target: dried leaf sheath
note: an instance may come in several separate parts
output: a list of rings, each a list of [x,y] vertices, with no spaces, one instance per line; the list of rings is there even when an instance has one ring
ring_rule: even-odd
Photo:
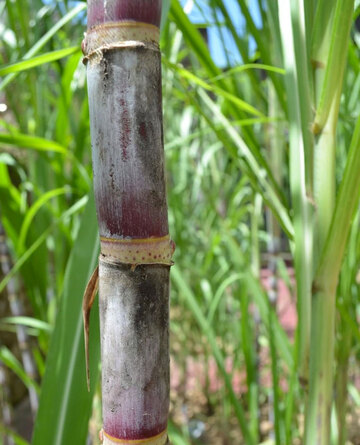
[[[83,313],[84,331],[85,347],[86,369],[87,387],[90,392],[90,382],[89,359],[89,338],[90,316],[90,312],[95,299],[98,288],[98,265],[92,274],[86,287],[83,299],[83,303],[82,307]]]
[[[160,54],[157,41],[161,6],[161,1],[90,1],[88,5],[88,32],[83,44],[87,68],[95,195],[101,243],[99,274],[100,325],[101,331],[104,443],[130,443],[134,440],[151,445],[164,445],[167,440],[166,432],[169,401],[169,360],[168,337],[169,272],[174,246],[168,235],[168,229],[163,146]]]

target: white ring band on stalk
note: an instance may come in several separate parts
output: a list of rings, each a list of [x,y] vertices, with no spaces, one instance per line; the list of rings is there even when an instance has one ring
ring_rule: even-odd
[[[86,60],[99,53],[99,51],[128,47],[141,46],[154,50],[159,50],[159,44],[160,31],[158,27],[151,24],[139,22],[127,22],[108,22],[91,28],[85,35],[85,37],[82,43],[82,49]]]
[[[172,258],[175,248],[175,243],[170,239],[169,235],[160,238],[132,239],[119,239],[100,237],[101,245],[101,254],[105,256],[101,260],[109,263],[119,263],[135,265],[154,264],[173,265]]]
[[[119,439],[113,437],[109,435],[104,431],[102,432],[103,440],[103,445],[114,445],[118,444],[125,445],[165,445],[167,442],[167,429],[160,434],[150,438],[133,440]]]

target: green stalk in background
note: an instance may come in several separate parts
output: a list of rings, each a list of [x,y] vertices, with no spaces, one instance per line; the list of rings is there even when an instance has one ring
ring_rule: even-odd
[[[315,18],[311,18],[315,11],[310,3],[299,0],[292,2],[279,2],[280,29],[282,33],[284,62],[287,72],[288,109],[290,124],[290,181],[293,197],[295,237],[295,263],[298,293],[299,323],[300,377],[310,384],[306,412],[305,443],[327,445],[330,437],[330,419],[333,383],[333,365],[335,322],[335,300],[337,281],[350,222],[343,230],[338,227],[351,217],[357,202],[358,188],[356,184],[348,192],[352,194],[354,207],[350,206],[347,215],[338,211],[344,191],[349,186],[343,185],[339,192],[338,205],[334,212],[335,194],[335,139],[349,36],[354,4],[352,0],[331,2],[318,1]],[[356,160],[353,152],[357,137],[355,133],[348,160],[354,163],[344,171],[343,184],[347,184]],[[312,131],[315,135],[314,145],[309,131],[312,120],[311,108],[316,110]],[[310,25],[313,24],[313,38],[311,52],[309,38],[312,32]],[[308,77],[310,63],[309,54],[314,77]],[[310,285],[313,279],[311,303],[310,307]],[[335,252],[328,253],[333,247]],[[310,101],[310,90],[313,96]],[[310,337],[311,347],[309,356]]]
[[[276,317],[279,290],[277,264],[280,257],[281,247],[281,229],[279,224],[270,209],[266,209],[267,232],[269,236],[269,240],[267,245],[269,258],[267,266],[270,273],[269,280],[269,289],[268,294],[270,304],[274,310],[269,310],[269,324],[270,330],[269,334],[271,358],[271,364],[273,384],[271,413],[275,431],[275,440],[276,444],[280,444],[284,442],[283,417],[281,410],[281,400],[279,396],[279,369],[276,350],[272,328],[274,324],[273,318]],[[275,178],[280,186],[283,184],[283,173],[282,168],[284,164],[285,145],[284,140],[284,125],[280,122],[271,122],[268,127],[268,149],[269,153],[268,158]],[[269,113],[271,118],[282,115],[279,102],[276,96],[272,85],[269,81],[268,90]],[[291,394],[294,390],[294,386],[290,386],[288,393],[290,402],[287,409],[292,410],[292,399]]]
[[[249,319],[250,311],[250,299],[248,295],[241,295],[241,305],[242,313],[241,317],[242,331],[242,338],[245,345],[247,344],[247,348],[244,348],[244,354],[246,363],[249,400],[250,420],[250,426],[255,441],[258,441],[259,431],[259,390],[258,386],[259,382],[259,365],[254,356],[254,352],[250,349],[254,348],[257,352],[260,350],[259,345],[260,322],[261,318],[257,307],[254,308],[253,320],[252,324]],[[262,223],[263,201],[261,195],[256,193],[253,198],[251,217],[251,251],[250,266],[252,274],[256,279],[260,279],[261,262],[260,255],[260,245],[259,234]],[[245,285],[245,291],[242,293],[248,292]]]
[[[100,356],[98,327],[99,323],[98,310],[93,310],[91,317],[92,330],[90,338],[90,372],[92,380],[92,385],[90,393],[86,390],[84,346],[81,306],[81,301],[86,283],[97,260],[99,250],[97,238],[98,230],[95,218],[95,206],[92,193],[80,223],[79,232],[67,264],[64,282],[64,289],[53,333],[47,358],[45,374],[42,381],[39,409],[35,424],[32,445],[42,445],[47,442],[56,445],[60,445],[73,443],[84,444],[88,435],[88,427],[91,410],[92,401],[99,375],[99,368],[98,364]],[[80,308],[74,311],[74,307]]]
[[[287,72],[286,77],[286,86],[288,97],[288,111],[290,152],[289,156],[290,168],[290,187],[292,199],[294,232],[294,258],[297,288],[298,328],[298,348],[299,378],[306,385],[308,377],[311,319],[311,294],[312,266],[312,246],[313,242],[312,217],[313,210],[312,191],[312,175],[311,171],[313,142],[310,134],[311,112],[311,106],[308,85],[306,48],[303,11],[300,4],[300,0],[294,1],[287,0],[278,2],[279,16],[283,53],[284,64]]]
[[[325,258],[323,253],[325,244],[327,238],[334,213],[335,195],[335,140],[341,94],[354,4],[353,0],[342,1],[338,0],[332,7],[334,12],[330,14],[323,11],[331,5],[319,2],[317,17],[321,23],[314,22],[314,29],[318,30],[323,24],[325,37],[329,24],[321,19],[328,14],[331,27],[331,40],[321,41],[318,31],[315,35],[312,59],[315,72],[314,93],[314,102],[316,106],[316,113],[313,129],[315,134],[314,195],[316,206],[314,231],[315,235],[313,261],[316,270],[320,260],[319,272],[315,276],[313,287],[312,304],[311,338],[309,397],[306,414],[305,433],[305,443],[309,445],[315,443],[328,444],[330,439],[330,424],[333,383],[333,364],[335,331],[336,289],[344,248],[337,246],[338,267],[334,267],[331,263],[336,261],[332,258]],[[341,242],[345,243],[350,226],[341,233],[346,238]],[[352,218],[353,207],[350,214],[343,213],[342,218]],[[356,185],[350,192],[357,198]],[[343,181],[346,181],[349,171],[345,170]],[[357,145],[355,132],[353,144]],[[354,156],[350,148],[349,158]],[[343,222],[334,220],[336,225]],[[339,192],[339,200],[343,190]],[[334,279],[333,285],[328,284]],[[327,266],[323,266],[324,260]]]
[[[316,109],[316,114],[313,129],[315,134],[314,165],[314,198],[317,206],[316,213],[314,259],[315,267],[318,259],[317,255],[321,252],[325,242],[332,216],[335,200],[335,143],[336,131],[346,60],[348,41],[354,5],[354,0],[338,1],[331,6],[328,2],[319,2],[314,28],[314,42],[311,56],[314,73],[314,102]],[[318,29],[322,29],[322,35]]]
[[[344,310],[351,315],[351,318],[356,318],[354,308],[354,302],[358,300],[358,286],[355,285],[357,279],[359,259],[359,218],[360,214],[358,212],[352,226],[351,234],[349,238],[347,254],[341,272],[338,295],[338,305],[342,310],[338,319],[338,334],[336,353],[336,361],[337,365],[336,372],[336,410],[338,430],[338,441],[339,445],[345,445],[347,438],[347,429],[346,416],[347,412],[348,380],[349,361],[351,354],[351,349],[353,338],[353,330],[351,324],[343,315]]]
[[[314,443],[324,445],[329,444],[330,430],[330,419],[333,383],[334,336],[335,332],[335,300],[337,285],[343,257],[354,213],[359,200],[360,184],[360,117],[359,117],[352,140],[345,169],[336,202],[329,233],[322,253],[313,286],[313,303],[314,313],[312,329],[312,336],[313,340],[311,352],[310,373],[309,400],[306,414],[305,433],[305,444],[309,445]]]

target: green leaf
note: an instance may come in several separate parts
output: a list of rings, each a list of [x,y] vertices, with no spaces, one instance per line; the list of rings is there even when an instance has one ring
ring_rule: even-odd
[[[299,357],[300,375],[307,379],[310,342],[311,286],[312,275],[313,241],[313,208],[311,202],[313,183],[313,142],[309,126],[312,116],[310,98],[307,54],[305,38],[303,10],[299,2],[283,1],[278,0],[279,18],[284,64],[286,71],[285,82],[287,91],[290,152],[289,158],[290,168],[290,186],[292,197],[295,250],[294,254],[297,288],[298,307]]]
[[[184,38],[188,44],[194,51],[201,63],[207,71],[210,76],[215,76],[221,74],[221,70],[217,67],[210,54],[209,50],[200,33],[190,21],[184,12],[179,0],[172,0],[171,3],[170,14],[170,18],[177,24],[178,28],[182,31]]]
[[[253,299],[259,310],[260,316],[268,332],[270,328],[269,323],[270,316],[269,313],[272,309],[269,303],[269,299],[260,282],[252,273],[248,268],[243,258],[243,255],[239,246],[235,239],[229,233],[223,232],[222,238],[231,256],[232,261],[238,270],[247,270],[242,276],[248,290],[251,294]],[[293,349],[286,333],[280,324],[279,319],[275,317],[272,318],[273,324],[272,328],[274,335],[274,340],[276,343],[276,347],[287,366],[291,369],[294,362],[293,355]]]
[[[88,198],[85,196],[75,203],[72,207],[62,214],[60,218],[52,223],[35,241],[24,253],[17,261],[11,270],[0,282],[0,292],[2,292],[8,283],[11,279],[24,264],[32,255],[42,244],[47,238],[47,237],[56,224],[67,219],[69,216],[78,211],[86,204]]]
[[[64,25],[70,21],[77,15],[86,8],[86,4],[82,3],[79,3],[55,24],[47,33],[43,35],[31,49],[23,56],[23,60],[27,60],[31,58],[37,54],[44,46]],[[6,87],[11,81],[15,79],[19,72],[12,72],[6,76],[4,80],[0,84],[0,91]]]
[[[234,103],[241,110],[259,117],[265,117],[263,114],[251,105],[232,94],[221,88],[211,84],[203,80],[191,72],[180,66],[167,62],[168,65],[173,69],[177,71],[179,75],[196,84],[206,90],[211,91],[228,100]],[[162,60],[166,62],[166,58]],[[219,76],[216,77],[219,78]]]
[[[208,323],[211,325],[213,321],[217,308],[224,293],[227,288],[233,283],[242,279],[242,275],[238,273],[234,273],[228,277],[224,280],[223,281],[218,288],[210,304],[208,314]]]
[[[0,349],[0,360],[20,378],[27,388],[34,388],[39,393],[39,387],[37,383],[31,378],[27,374],[18,360],[8,348],[3,345]]]
[[[228,77],[232,76],[234,74],[241,73],[251,69],[257,69],[275,73],[283,75],[286,73],[285,69],[269,65],[257,63],[248,63],[250,64],[246,64],[234,67],[215,77],[211,79],[212,82]]]
[[[27,148],[34,149],[40,151],[47,151],[59,153],[64,154],[64,155],[68,153],[67,149],[56,142],[39,137],[18,133],[12,134],[0,133],[0,143],[15,146],[19,148]]]
[[[168,425],[169,438],[172,444],[175,445],[190,445],[188,440],[182,436],[181,432],[179,430],[174,424],[171,420],[169,420]]]
[[[51,190],[42,195],[39,199],[35,201],[33,205],[30,207],[25,216],[20,232],[18,242],[18,253],[22,253],[24,248],[27,235],[31,224],[36,214],[41,208],[44,205],[51,199],[57,196],[70,192],[72,190],[68,187],[63,187],[57,189]]]
[[[171,277],[172,280],[179,290],[182,297],[188,306],[208,341],[220,372],[224,380],[225,385],[229,394],[230,401],[233,406],[236,416],[238,419],[245,441],[249,445],[255,444],[250,434],[245,416],[244,408],[241,405],[236,394],[235,394],[230,377],[226,371],[225,363],[223,355],[216,341],[216,337],[214,332],[203,313],[192,291],[184,280],[180,271],[176,266],[172,268]]]
[[[30,445],[28,441],[27,441],[17,434],[11,430],[12,429],[7,428],[0,423],[0,433],[4,433],[7,437],[10,437],[13,441],[15,445]]]
[[[280,200],[276,190],[272,186],[267,175],[268,171],[260,165],[253,153],[227,118],[222,112],[220,108],[205,92],[200,90],[199,95],[202,99],[205,105],[213,114],[216,118],[218,122],[222,124],[224,129],[231,140],[232,140],[238,151],[238,156],[246,161],[251,174],[256,177],[259,185],[259,190],[267,204],[271,207],[285,232],[292,238],[293,234],[293,227],[287,209]]]
[[[254,21],[247,3],[245,0],[238,0],[239,5],[246,21],[246,24],[260,51],[261,58],[266,65],[271,65],[271,58],[274,50],[266,41],[266,33],[265,33],[255,25]],[[283,109],[285,109],[284,91],[278,77],[276,77],[274,71],[269,71],[269,76],[271,79],[278,96],[279,101]]]
[[[10,65],[6,65],[0,68],[0,77],[11,73],[23,71],[60,59],[70,55],[76,52],[80,52],[80,49],[77,47],[72,47],[43,54],[39,56],[16,63]]]
[[[91,390],[87,392],[86,381],[82,309],[82,298],[88,280],[97,263],[99,249],[98,240],[98,232],[94,201],[92,196],[85,210],[79,232],[67,265],[64,283],[64,292],[62,296],[60,309],[56,319],[56,323],[50,346],[42,388],[39,410],[36,420],[32,445],[42,445],[47,444],[58,445],[69,444],[86,445],[88,430],[88,423],[92,406],[92,400],[99,375],[99,361],[100,357],[99,338],[99,325],[98,306],[94,304],[91,316],[90,343],[90,356]]]
[[[0,323],[1,325],[6,324],[12,324],[25,326],[29,327],[48,332],[52,332],[52,328],[49,323],[45,322],[45,321],[25,316],[15,316],[11,317],[5,317],[0,319]]]

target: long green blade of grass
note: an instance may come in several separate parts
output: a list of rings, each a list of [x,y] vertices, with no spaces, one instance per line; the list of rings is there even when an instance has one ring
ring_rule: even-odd
[[[271,183],[268,179],[266,174],[267,172],[258,164],[257,160],[250,149],[238,133],[231,123],[222,112],[220,108],[205,92],[200,90],[199,94],[205,104],[211,111],[220,123],[224,126],[224,129],[237,148],[239,157],[243,157],[248,165],[251,172],[257,179],[260,186],[261,193],[267,204],[271,207],[284,230],[291,238],[293,235],[293,226],[286,208],[278,197],[277,191],[273,188]]]
[[[23,60],[29,59],[35,56],[45,45],[65,24],[69,22],[75,17],[82,11],[86,8],[86,3],[79,3],[56,23],[47,33],[43,35],[29,51],[23,56]],[[0,91],[4,89],[12,80],[14,80],[20,71],[18,72],[13,72],[7,75],[0,84]]]
[[[170,18],[176,23],[178,27],[182,32],[185,39],[193,49],[202,65],[204,66],[210,76],[215,76],[221,74],[221,70],[217,67],[210,54],[208,48],[199,32],[190,21],[184,12],[179,1],[177,0],[173,0],[171,3],[170,14]]]
[[[47,360],[45,374],[43,380],[39,411],[36,421],[33,441],[33,445],[42,445],[46,444],[59,445],[70,444],[85,445],[88,433],[88,423],[91,411],[92,400],[99,374],[99,322],[97,305],[95,304],[91,316],[90,353],[91,390],[87,392],[86,381],[82,310],[82,297],[87,281],[97,262],[98,250],[98,233],[94,202],[91,197],[85,210],[77,239],[75,243],[67,266],[64,283],[64,290]]]
[[[9,324],[20,325],[33,328],[39,330],[50,332],[52,331],[52,327],[46,322],[45,321],[26,316],[13,316],[11,317],[5,317],[0,319],[0,327],[4,324]]]
[[[11,73],[19,72],[27,70],[50,62],[58,60],[80,51],[79,47],[73,47],[69,48],[63,49],[43,54],[39,56],[16,63],[9,65],[4,66],[0,68],[0,76],[4,76]]]
[[[215,335],[213,331],[196,300],[195,296],[187,284],[184,280],[180,271],[176,266],[172,270],[171,278],[179,290],[186,303],[191,311],[208,341],[222,376],[237,418],[246,444],[251,445],[255,445],[253,438],[250,433],[244,410],[239,401],[234,391],[230,377],[226,371],[224,359],[220,349],[217,344]]]
[[[222,238],[229,252],[231,259],[239,271],[245,269],[246,271],[243,275],[243,280],[246,284],[247,288],[259,310],[260,316],[268,332],[269,330],[269,318],[270,320],[269,311],[273,310],[270,306],[267,294],[263,289],[258,279],[253,275],[244,261],[242,252],[235,239],[230,235],[226,233],[222,233]],[[290,370],[293,366],[294,360],[292,355],[293,353],[293,349],[287,336],[284,330],[281,326],[278,318],[273,317],[273,321],[274,325],[272,326],[274,338],[277,350]]]
[[[274,66],[258,63],[247,63],[249,64],[239,65],[241,66],[236,66],[213,78],[210,80],[213,82],[217,80],[225,78],[231,76],[235,74],[242,73],[249,70],[263,70],[269,72],[273,72],[278,74],[285,75],[286,73],[285,69]]]
[[[245,0],[238,0],[241,9],[243,14],[246,21],[247,26],[256,42],[261,54],[261,57],[265,64],[270,65],[271,63],[271,52],[265,39],[264,33],[255,25],[254,21],[250,12],[250,8]],[[286,107],[284,96],[284,90],[282,86],[281,82],[274,72],[269,71],[269,76],[271,79],[278,96],[278,99],[283,109]]]
[[[33,149],[39,151],[44,151],[55,152],[63,154],[67,154],[67,149],[61,145],[53,141],[45,139],[44,138],[17,133],[9,134],[4,133],[0,133],[0,143],[13,146]]]
[[[0,433],[4,433],[7,437],[12,439],[15,445],[30,445],[30,443],[24,439],[19,435],[15,433],[11,430],[8,428],[7,428],[0,423]]]
[[[265,117],[261,112],[251,105],[234,95],[222,89],[203,80],[188,70],[184,68],[166,61],[164,58],[165,63],[167,63],[172,69],[176,70],[179,75],[185,78],[191,82],[200,86],[206,90],[211,91],[228,100],[235,104],[239,109],[256,116],[264,118]],[[217,78],[221,78],[218,75]]]
[[[70,192],[71,190],[70,188],[65,186],[57,189],[51,190],[42,195],[39,199],[35,201],[33,205],[27,211],[22,224],[19,236],[18,244],[17,249],[18,249],[18,253],[22,253],[24,249],[25,245],[26,238],[31,224],[37,213],[41,208],[43,206],[51,199],[57,196]]]
[[[311,119],[310,114],[310,99],[307,80],[306,44],[304,40],[303,17],[300,2],[282,1],[278,0],[279,17],[284,63],[286,70],[286,83],[288,106],[290,152],[290,184],[293,207],[293,217],[295,248],[294,256],[297,286],[299,328],[299,352],[300,356],[299,363],[300,369],[299,373],[304,379],[308,379],[308,368],[310,341],[310,330],[312,266],[312,207],[309,199],[312,195],[312,146],[310,132]]]
[[[0,360],[20,378],[20,379],[28,388],[31,387],[35,388],[38,393],[39,391],[39,387],[37,383],[25,372],[22,365],[10,350],[7,347],[3,346],[0,349]]]
[[[11,270],[0,282],[0,292],[4,290],[5,287],[11,279],[29,259],[38,248],[44,243],[48,236],[57,224],[64,220],[81,209],[86,204],[88,199],[86,195],[65,212],[61,216],[59,219],[54,221],[34,242],[20,257],[15,264]]]

